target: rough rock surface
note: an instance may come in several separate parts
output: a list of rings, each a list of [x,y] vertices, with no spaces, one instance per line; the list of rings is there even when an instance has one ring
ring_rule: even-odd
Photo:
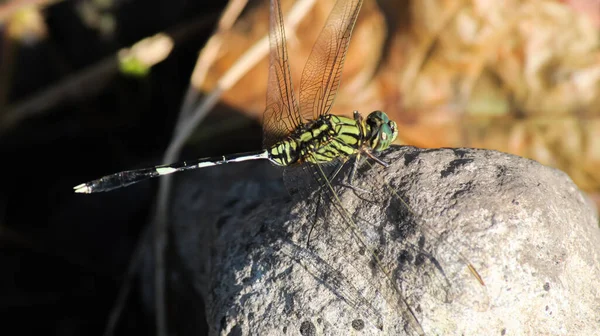
[[[336,199],[320,202],[319,218],[308,242],[307,237],[314,220],[316,198],[305,197],[295,200],[288,196],[282,182],[280,170],[264,162],[246,162],[181,174],[173,194],[171,221],[172,234],[171,247],[177,258],[176,269],[190,286],[190,299],[202,295],[206,309],[206,318],[211,334],[238,335],[487,335],[597,335],[600,325],[600,233],[597,216],[589,202],[564,173],[530,160],[494,151],[469,149],[447,149],[425,150],[409,147],[393,147],[381,156],[390,167],[362,165],[353,184],[360,189],[335,187],[344,212],[335,207]],[[465,265],[471,262],[486,283],[483,287]],[[400,198],[410,206],[410,212]]]

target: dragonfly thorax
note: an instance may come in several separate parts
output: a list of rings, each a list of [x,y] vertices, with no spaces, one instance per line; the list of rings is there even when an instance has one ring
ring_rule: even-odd
[[[285,166],[303,162],[316,163],[326,163],[342,157],[347,157],[356,154],[365,147],[369,147],[376,152],[386,149],[395,139],[397,135],[396,123],[392,121],[382,111],[374,111],[365,119],[357,112],[353,113],[355,118],[326,114],[315,120],[300,126],[287,138],[275,144],[269,148],[270,160],[276,164]]]

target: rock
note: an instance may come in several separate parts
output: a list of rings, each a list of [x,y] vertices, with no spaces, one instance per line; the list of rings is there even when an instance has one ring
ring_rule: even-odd
[[[211,334],[236,335],[419,335],[592,335],[600,329],[600,252],[600,233],[597,216],[591,204],[564,173],[531,160],[494,151],[470,149],[445,149],[425,150],[409,147],[394,147],[379,156],[391,165],[386,168],[376,164],[362,164],[353,182],[355,189],[336,185],[336,193],[345,210],[341,213],[335,199],[319,202],[319,218],[308,240],[317,204],[317,194],[295,200],[289,197],[283,185],[280,170],[265,162],[249,162],[227,165],[181,174],[173,194],[171,213],[172,237],[170,249],[178,257],[173,271],[189,283],[190,299],[201,294],[206,308],[206,319]],[[472,264],[484,281],[485,287],[466,266]]]

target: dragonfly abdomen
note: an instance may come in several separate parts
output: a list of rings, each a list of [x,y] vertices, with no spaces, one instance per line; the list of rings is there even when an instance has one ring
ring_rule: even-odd
[[[285,166],[301,162],[320,163],[324,163],[332,161],[340,157],[348,156],[356,154],[362,145],[365,138],[365,133],[364,128],[357,120],[341,116],[331,115],[327,114],[316,120],[300,127],[287,138],[273,145],[269,150],[271,156],[271,160],[277,164]]]
[[[292,136],[278,142],[271,146],[268,150],[271,162],[281,166],[287,166],[298,162],[300,153],[299,148],[299,144]]]

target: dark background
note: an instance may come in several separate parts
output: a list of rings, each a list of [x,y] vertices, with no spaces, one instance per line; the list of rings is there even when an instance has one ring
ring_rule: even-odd
[[[99,15],[112,16],[117,28],[109,35],[85,23],[76,8],[83,1],[63,1],[45,8],[42,13],[48,30],[46,39],[31,43],[7,43],[7,27],[3,26],[2,62],[12,62],[9,73],[0,74],[11,83],[7,95],[8,106],[28,101],[30,97],[81,71],[100,63],[120,49],[159,32],[189,28],[166,60],[154,67],[148,76],[136,78],[116,73],[94,86],[82,88],[82,93],[40,113],[1,125],[0,138],[0,334],[87,335],[102,334],[141,232],[148,225],[157,186],[156,181],[150,181],[109,193],[89,195],[73,194],[72,187],[78,184],[113,172],[158,164],[167,145],[199,52],[214,28],[226,0],[117,0],[110,8],[98,8]],[[222,135],[197,141],[181,155],[186,158],[260,148],[260,127],[249,120],[244,128],[250,135],[240,142]],[[137,278],[115,331],[119,335],[154,334],[154,318],[145,305]],[[233,112],[212,112],[202,127],[208,129],[227,120]]]

